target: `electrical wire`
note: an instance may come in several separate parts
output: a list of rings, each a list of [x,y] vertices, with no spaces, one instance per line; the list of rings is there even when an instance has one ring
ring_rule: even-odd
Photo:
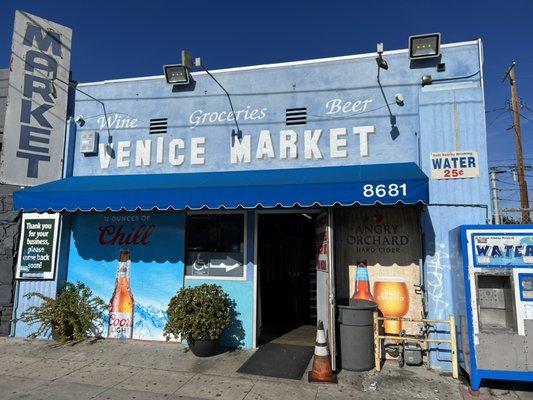
[[[224,92],[228,98],[231,110],[234,117],[233,119],[235,123],[236,127],[236,134],[239,135],[240,133],[239,125],[238,124],[237,117],[236,117],[230,94],[227,91],[220,83],[208,70],[200,61],[200,66],[217,84]]]
[[[496,121],[497,120],[507,112],[509,110],[506,110],[504,111],[494,118],[487,126],[487,128],[493,125]]]
[[[485,114],[491,113],[497,111],[507,109],[507,107],[499,107],[501,108],[497,108],[487,111],[485,111]]]
[[[71,82],[73,81],[66,82],[56,76],[54,79],[66,85],[83,94],[93,100],[97,102],[102,106],[105,119],[108,136],[108,142],[112,141],[111,140],[111,136],[108,117],[107,116],[106,108],[104,102],[99,99],[98,99],[77,87],[77,82]],[[52,86],[53,84],[53,79],[52,81]]]
[[[454,80],[467,79],[475,76],[480,73],[480,70],[478,70],[478,71],[469,75],[462,76],[456,77],[442,78],[436,79],[432,79],[432,83],[434,82],[449,81]]]

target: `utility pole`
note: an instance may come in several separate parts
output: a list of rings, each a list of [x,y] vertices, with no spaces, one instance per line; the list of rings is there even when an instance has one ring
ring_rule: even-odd
[[[494,220],[495,224],[501,224],[500,208],[499,203],[499,196],[497,184],[497,171],[493,169],[490,173],[491,183],[492,196],[493,204],[493,212]]]
[[[522,209],[521,216],[521,222],[524,224],[530,223],[528,194],[527,183],[525,179],[522,143],[522,137],[520,117],[520,107],[516,81],[515,62],[513,62],[504,77],[502,82],[508,78],[511,86],[513,121],[513,125],[515,133],[515,137],[517,157],[517,176],[519,185],[521,209]]]

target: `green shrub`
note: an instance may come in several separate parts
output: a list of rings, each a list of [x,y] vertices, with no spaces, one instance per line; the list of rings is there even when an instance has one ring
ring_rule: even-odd
[[[74,341],[82,341],[90,334],[95,336],[99,336],[99,332],[96,325],[103,315],[103,312],[106,306],[103,300],[97,296],[93,296],[91,290],[82,283],[78,282],[74,284],[68,282],[55,299],[36,292],[29,293],[24,296],[28,298],[36,297],[42,301],[40,305],[29,307],[21,316],[19,320],[28,324],[39,323],[39,328],[27,337],[34,338],[48,333],[52,329],[53,336],[61,342]]]
[[[170,300],[167,311],[168,321],[164,330],[165,335],[168,341],[172,335],[176,338],[186,339],[189,342],[196,340],[216,340],[222,332],[230,323],[230,316],[229,299],[227,295],[220,286],[214,284],[210,285],[206,284],[199,285],[201,286],[183,288]]]

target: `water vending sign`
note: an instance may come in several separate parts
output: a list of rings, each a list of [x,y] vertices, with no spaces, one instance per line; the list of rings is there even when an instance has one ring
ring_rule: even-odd
[[[477,152],[473,151],[455,151],[451,152],[438,152],[430,153],[431,175],[432,179],[458,179],[479,177],[479,165]]]
[[[477,267],[504,267],[508,266],[523,267],[533,267],[533,236],[529,234],[473,234],[474,265]]]

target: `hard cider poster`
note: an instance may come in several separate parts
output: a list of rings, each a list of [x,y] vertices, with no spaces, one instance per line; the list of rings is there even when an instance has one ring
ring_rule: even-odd
[[[421,235],[419,221],[419,209],[415,207],[356,207],[337,209],[335,217],[335,232],[338,281],[342,281],[336,292],[352,299],[356,293],[362,298],[369,298],[374,300],[383,316],[388,317],[422,318],[423,307],[421,293],[418,286],[420,281]],[[404,323],[386,322],[384,326],[386,333],[394,335],[404,330],[409,334],[419,333],[416,323]],[[366,271],[357,265],[359,260],[366,260],[367,264]],[[368,282],[357,282],[367,278]]]
[[[170,299],[183,285],[184,270],[182,250],[183,234],[183,215],[179,213],[146,213],[104,213],[73,216],[68,273],[68,282],[80,281],[85,284],[108,304],[108,309],[101,324],[102,336],[111,338],[126,339],[164,340],[163,330],[167,321],[166,310]]]

